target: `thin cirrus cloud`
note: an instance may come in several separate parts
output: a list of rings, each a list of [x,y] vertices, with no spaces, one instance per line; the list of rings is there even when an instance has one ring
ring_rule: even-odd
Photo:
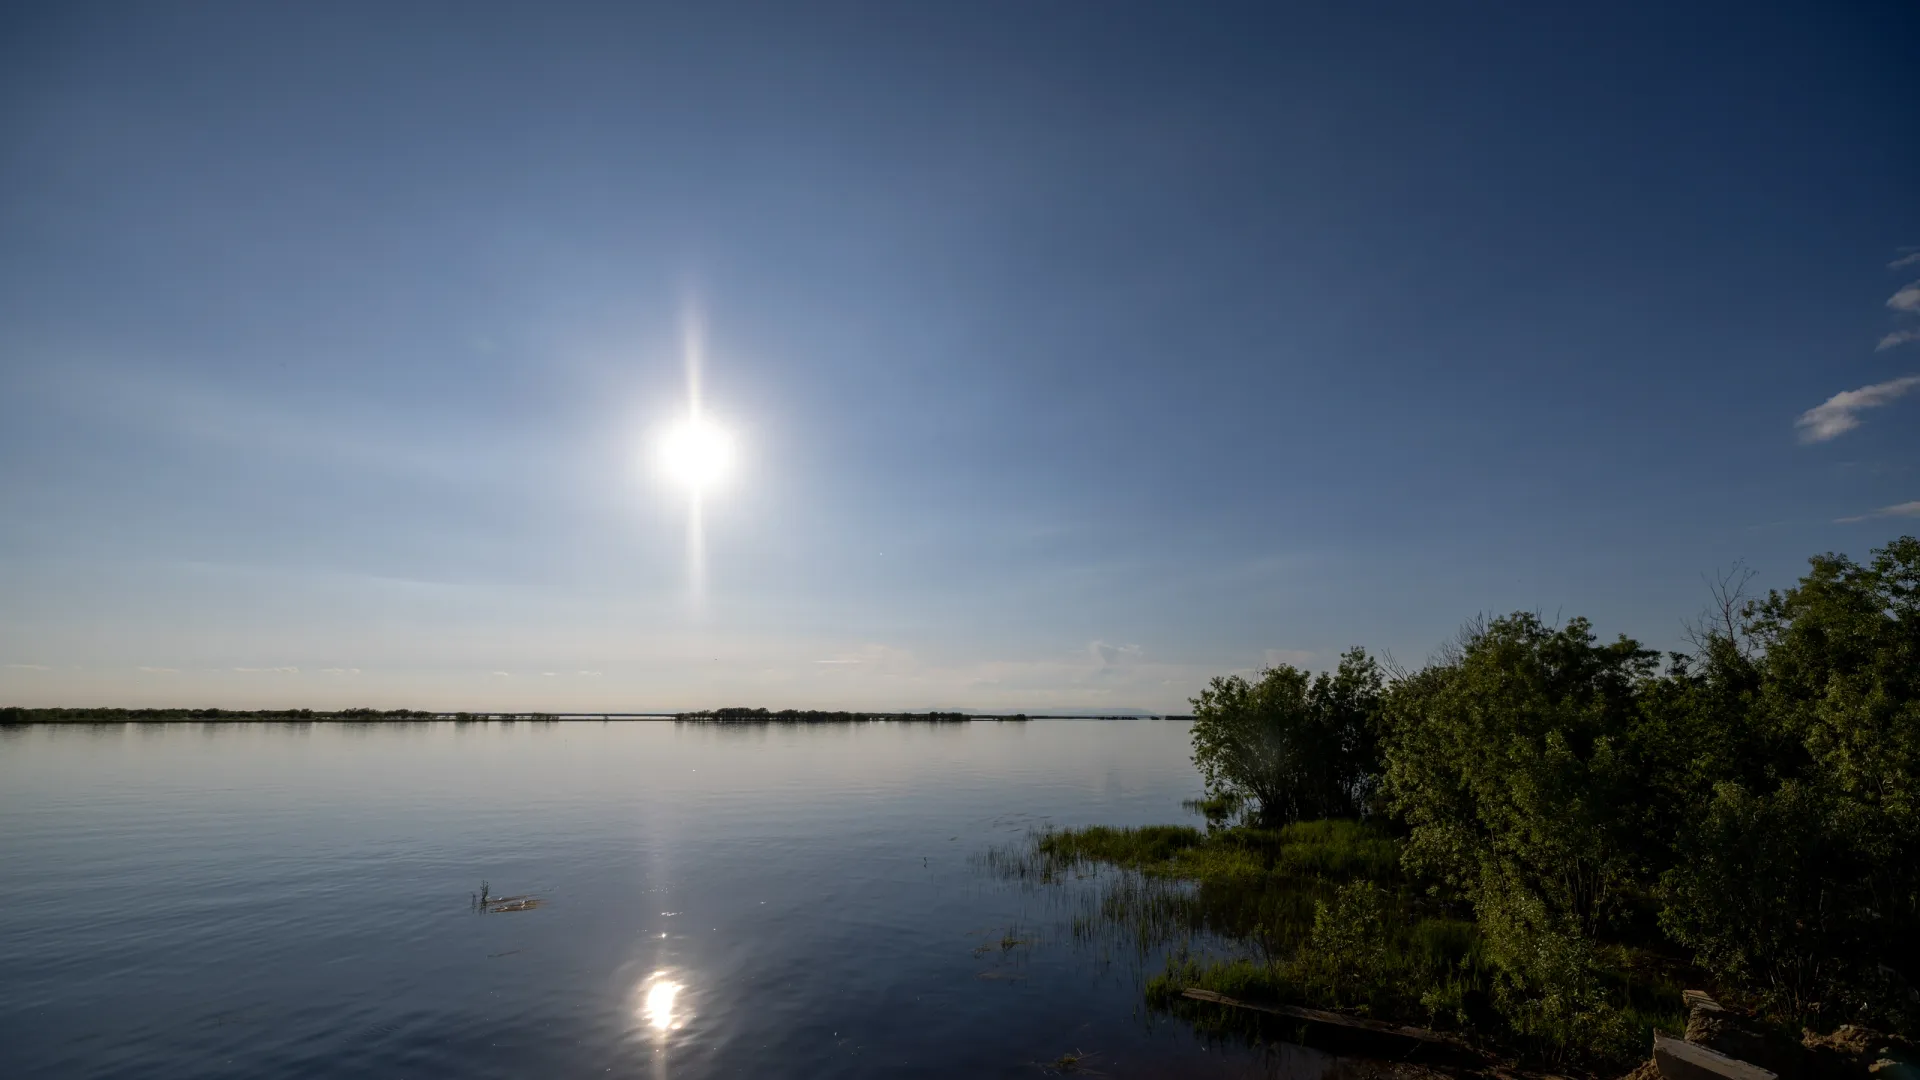
[[[1815,443],[1830,440],[1861,425],[1859,413],[1867,409],[1881,407],[1892,403],[1920,385],[1920,375],[1911,375],[1836,394],[1823,403],[1803,413],[1796,421],[1802,443]]]
[[[1900,315],[1920,315],[1920,279],[1902,286],[1886,302],[1886,307]],[[1909,342],[1920,341],[1920,326],[1908,325],[1889,332],[1878,343],[1876,351],[1892,348]],[[1897,269],[1920,262],[1920,250],[1914,250],[1889,264],[1889,269]]]
[[[275,667],[232,667],[233,672],[244,673],[285,674],[299,674],[300,668],[293,666],[279,666]]]
[[[1113,644],[1100,640],[1089,642],[1088,651],[1098,666],[1102,668],[1110,668],[1136,660],[1143,654],[1142,646],[1135,644]]]
[[[1894,517],[1920,517],[1920,500],[1916,500],[1884,507],[1864,514],[1835,519],[1837,523],[1855,523],[1878,519]]]
[[[1886,306],[1895,311],[1911,313],[1920,313],[1920,279],[1903,286],[1886,301]]]

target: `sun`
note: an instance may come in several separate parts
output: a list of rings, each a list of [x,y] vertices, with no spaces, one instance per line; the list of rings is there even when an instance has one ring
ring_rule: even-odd
[[[657,461],[664,474],[696,495],[720,484],[731,471],[734,459],[734,442],[726,430],[695,414],[668,429],[660,439],[657,450]]]

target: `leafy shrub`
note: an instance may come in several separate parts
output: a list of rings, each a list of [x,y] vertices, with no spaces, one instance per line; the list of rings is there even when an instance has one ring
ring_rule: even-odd
[[[1680,1016],[1677,975],[1690,961],[1768,1008],[1773,1020],[1828,1029],[1846,1020],[1912,1033],[1920,1016],[1920,541],[1903,536],[1863,565],[1839,555],[1817,556],[1797,586],[1750,602],[1723,588],[1714,617],[1694,632],[1695,653],[1658,658],[1625,636],[1602,644],[1583,618],[1556,626],[1528,613],[1474,622],[1431,665],[1388,682],[1361,650],[1349,652],[1336,673],[1314,676],[1283,665],[1253,681],[1217,678],[1195,702],[1194,756],[1208,783],[1210,832],[1177,841],[1128,841],[1157,853],[1149,872],[1199,883],[1164,903],[1187,906],[1187,924],[1246,943],[1257,956],[1206,965],[1182,958],[1158,986],[1192,984],[1404,1015],[1420,1009],[1435,1023],[1495,1031],[1541,1060],[1590,1066],[1642,1057],[1649,1028]]]
[[[1339,888],[1331,900],[1319,901],[1302,964],[1309,983],[1323,988],[1332,1002],[1343,1004],[1365,1001],[1377,995],[1391,968],[1388,945],[1386,918],[1387,896],[1375,883],[1359,880]]]
[[[1307,818],[1356,817],[1366,810],[1379,771],[1374,719],[1384,679],[1381,668],[1361,650],[1355,648],[1343,656],[1337,671],[1316,676],[1287,664],[1265,670],[1257,683],[1236,675],[1216,677],[1194,702],[1193,757],[1205,779],[1210,799],[1227,799],[1250,809],[1257,824],[1273,827]]]

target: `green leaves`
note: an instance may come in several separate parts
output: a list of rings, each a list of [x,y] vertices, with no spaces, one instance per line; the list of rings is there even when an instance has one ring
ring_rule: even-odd
[[[1723,978],[1749,985],[1786,1015],[1808,1018],[1830,1012],[1890,1025],[1913,1024],[1920,1009],[1912,990],[1920,975],[1920,815],[1916,813],[1916,766],[1920,766],[1920,543],[1908,536],[1876,552],[1866,567],[1837,554],[1816,557],[1798,587],[1744,605],[1738,630],[1760,645],[1750,656],[1737,656],[1717,641],[1691,697],[1711,714],[1721,739],[1703,747],[1692,777],[1674,787],[1687,806],[1666,872],[1662,926]]]
[[[1831,1026],[1845,1020],[1911,1031],[1920,1024],[1920,541],[1904,536],[1861,563],[1836,554],[1816,557],[1796,587],[1750,601],[1722,588],[1720,613],[1697,633],[1695,654],[1670,656],[1663,672],[1654,653],[1625,637],[1602,643],[1584,618],[1554,626],[1527,612],[1471,624],[1434,664],[1387,682],[1362,650],[1349,651],[1337,672],[1313,676],[1292,667],[1215,680],[1195,703],[1194,756],[1219,807],[1245,806],[1265,824],[1384,811],[1406,838],[1397,869],[1444,903],[1470,903],[1494,972],[1493,1001],[1504,1021],[1545,1055],[1643,1053],[1646,1022],[1618,960],[1630,948],[1687,953],[1721,983],[1770,1005],[1775,1018]],[[1361,881],[1324,902],[1290,980],[1345,1001],[1378,996],[1360,988],[1378,977],[1376,894]],[[1422,998],[1433,1012],[1460,1011],[1466,999],[1447,989]]]
[[[1385,680],[1378,665],[1357,647],[1343,656],[1337,672],[1313,675],[1287,664],[1267,669],[1255,683],[1236,675],[1216,677],[1194,702],[1193,756],[1213,799],[1237,800],[1248,806],[1261,825],[1273,826],[1308,818],[1359,816],[1366,808],[1379,774],[1375,716]]]
[[[1628,639],[1598,646],[1585,619],[1554,629],[1534,615],[1521,613],[1473,627],[1452,658],[1394,686],[1387,697],[1386,792],[1388,804],[1411,828],[1409,861],[1480,900],[1488,873],[1527,890],[1557,916],[1568,917],[1590,935],[1613,915],[1637,863],[1633,807],[1643,794],[1632,746],[1638,690],[1652,674],[1652,654]]]

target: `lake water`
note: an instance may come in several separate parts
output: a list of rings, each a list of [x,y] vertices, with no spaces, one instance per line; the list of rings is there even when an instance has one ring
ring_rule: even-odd
[[[1318,1075],[1318,1054],[1207,1045],[1179,1022],[1146,1012],[1140,978],[1161,963],[1075,943],[1066,926],[1082,883],[1026,888],[983,870],[979,856],[1044,824],[1191,822],[1179,803],[1199,793],[1184,721],[730,726],[660,722],[373,725],[151,725],[0,728],[0,1076],[272,1078],[346,1075],[432,1077],[1030,1077],[1071,1051],[1107,1077]],[[479,914],[471,898],[485,880],[494,896],[530,894],[544,900],[535,910]]]

